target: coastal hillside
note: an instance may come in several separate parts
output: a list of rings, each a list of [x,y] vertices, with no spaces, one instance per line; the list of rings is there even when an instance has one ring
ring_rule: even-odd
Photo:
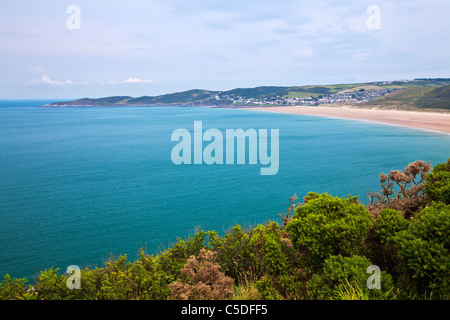
[[[385,81],[366,83],[308,86],[292,86],[288,87],[274,86],[264,86],[253,88],[238,88],[226,91],[216,91],[196,89],[186,91],[155,96],[148,96],[136,97],[122,96],[93,99],[85,98],[67,102],[56,102],[45,106],[47,107],[72,107],[125,106],[216,106],[231,107],[254,106],[277,106],[302,105],[313,106],[321,104],[349,103],[367,107],[382,105],[386,107],[407,109],[416,108],[433,108],[446,109],[450,108],[448,102],[449,90],[444,88],[450,85],[450,79],[435,78],[437,79],[417,79],[409,81]]]
[[[383,108],[418,109],[437,109],[450,110],[450,85],[435,87],[409,87],[389,94],[382,97],[379,97],[374,100],[367,102],[363,105],[374,107]]]

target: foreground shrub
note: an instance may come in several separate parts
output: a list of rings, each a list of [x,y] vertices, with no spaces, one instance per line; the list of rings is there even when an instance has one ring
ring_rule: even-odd
[[[239,224],[224,234],[224,237],[219,237],[217,233],[210,233],[210,244],[213,250],[218,253],[216,260],[222,267],[222,270],[229,276],[239,281],[240,279],[251,280],[255,278],[258,279],[263,275],[263,271],[260,265],[258,265],[252,256],[252,251],[250,243],[250,238],[249,231],[245,232]]]
[[[439,164],[435,166],[432,172],[427,176],[425,186],[424,184],[424,189],[429,198],[434,201],[438,202],[442,202],[446,204],[450,204],[450,157],[446,163]]]
[[[64,274],[58,274],[57,269],[50,269],[41,272],[37,279],[34,289],[37,299],[48,300],[124,300],[145,299],[166,300],[170,293],[168,276],[158,267],[157,259],[141,250],[139,257],[135,262],[131,263],[125,255],[117,257],[110,257],[104,264],[103,268],[96,268],[92,269],[86,268],[80,272],[81,284],[79,289],[68,290],[67,283],[68,276]]]
[[[286,233],[276,222],[272,221],[264,225],[260,225],[245,232],[238,225],[225,234],[223,238],[214,235],[211,239],[212,246],[218,253],[217,261],[221,264],[226,274],[234,278],[237,284],[250,282],[258,289],[263,299],[286,299],[297,297],[301,294],[303,278],[303,273],[300,267],[298,253],[294,250]]]
[[[201,249],[206,248],[205,243],[208,233],[204,231],[195,232],[194,236],[187,239],[186,240],[178,239],[176,243],[170,248],[162,252],[158,256],[158,263],[162,271],[167,274],[170,283],[176,281],[181,275],[181,270],[190,256],[196,256],[200,253]]]
[[[255,284],[259,291],[262,299],[269,300],[295,300],[304,299],[306,294],[306,290],[307,274],[300,269],[295,268],[297,269],[293,269],[291,273],[278,276],[269,275],[265,276],[261,279]]]
[[[250,239],[250,243],[252,250],[251,256],[261,267],[264,272],[264,277],[255,284],[264,299],[298,299],[303,295],[306,275],[302,269],[300,257],[291,244],[284,231],[281,230],[279,225],[275,222],[271,222],[264,226],[259,226],[253,230]]]
[[[38,300],[63,300],[67,299],[69,295],[69,291],[66,284],[66,278],[58,274],[58,269],[51,268],[40,272],[35,287],[38,294]]]
[[[427,292],[435,298],[441,298],[448,299],[450,296],[450,287],[449,283],[450,269],[450,257],[449,253],[450,245],[450,206],[442,203],[433,203],[433,205],[424,209],[411,219],[407,229],[399,232],[393,239],[397,249],[397,254],[400,261],[398,265],[398,271],[401,276],[399,280],[401,286],[405,289],[409,291],[415,292],[420,295]]]
[[[385,299],[394,298],[392,277],[382,270],[380,279],[381,289],[375,289],[369,290],[367,287],[367,280],[370,276],[367,272],[367,268],[373,264],[365,257],[354,255],[350,257],[345,257],[339,255],[330,257],[324,262],[323,272],[314,275],[307,285],[310,298],[315,299],[345,299],[349,298],[362,299]]]
[[[3,281],[0,285],[0,300],[17,300],[30,299],[34,298],[34,294],[31,289],[27,292],[25,292],[26,285],[24,284],[28,281],[25,279],[12,279],[7,273],[4,277]]]
[[[392,243],[395,236],[402,230],[406,230],[409,224],[409,221],[405,219],[403,215],[399,211],[391,209],[382,209],[380,213],[376,220],[374,225],[376,234],[378,235],[382,244],[387,245]]]
[[[266,225],[258,225],[249,235],[249,245],[251,249],[250,257],[263,272],[263,274],[274,275],[284,275],[290,273],[293,267],[291,258],[293,258],[290,246],[289,240],[283,238],[279,225],[275,222],[270,222]]]
[[[428,202],[428,198],[424,191],[424,185],[427,175],[431,169],[431,163],[418,160],[407,166],[403,172],[399,170],[391,170],[389,174],[380,173],[380,181],[382,189],[380,192],[369,192],[370,203],[368,207],[369,212],[375,217],[379,214],[380,210],[387,208],[400,211],[405,217],[409,217],[416,212]]]
[[[365,207],[357,201],[357,197],[340,198],[331,196],[326,194],[309,193],[303,205],[297,207],[293,218],[286,227],[295,248],[304,256],[304,260],[315,270],[320,270],[323,265],[324,260],[332,255],[348,255],[360,253],[363,249],[363,244],[368,231],[372,223],[372,218]]]
[[[396,272],[398,264],[401,263],[397,254],[397,248],[394,241],[399,232],[407,229],[409,224],[409,220],[405,218],[401,212],[393,209],[382,209],[375,221],[366,241],[367,251],[366,256],[374,263],[393,276],[396,276]]]
[[[85,272],[82,272],[82,288],[87,296],[91,295],[95,295],[95,299],[118,300],[143,299],[167,299],[170,293],[168,286],[169,282],[169,278],[167,274],[161,270],[157,262],[157,259],[150,255],[146,255],[142,249],[138,259],[133,263],[129,262],[126,255],[120,257],[116,259],[112,259],[106,263],[103,268]],[[95,292],[88,292],[89,288],[96,288]]]
[[[199,253],[198,260],[195,256],[191,256],[181,271],[181,278],[169,285],[172,292],[172,297],[176,299],[187,300],[216,300],[231,299],[233,296],[233,284],[234,280],[220,271],[220,265],[214,262],[217,253],[203,249]]]

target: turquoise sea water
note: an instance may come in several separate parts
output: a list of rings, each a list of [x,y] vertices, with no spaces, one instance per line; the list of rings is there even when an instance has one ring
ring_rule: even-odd
[[[279,219],[278,214],[285,211],[289,197],[296,193],[301,199],[308,191],[327,192],[335,196],[360,195],[362,201],[367,202],[367,189],[379,190],[378,174],[395,169],[403,169],[409,163],[418,159],[439,163],[446,161],[450,155],[450,135],[364,122],[295,115],[273,114],[254,111],[223,109],[160,107],[38,108],[46,101],[0,101],[0,277],[7,273],[14,277],[34,277],[40,270],[54,266],[63,271],[70,265],[87,266],[102,266],[102,260],[110,254],[126,254],[133,261],[142,245],[150,254],[167,247],[179,237],[184,238],[197,227],[222,232],[237,223],[251,225]],[[260,165],[173,165],[170,155],[175,143],[170,140],[173,129],[184,128],[192,131],[194,121],[203,121],[203,129],[280,129],[280,166],[277,176],[260,176]]]

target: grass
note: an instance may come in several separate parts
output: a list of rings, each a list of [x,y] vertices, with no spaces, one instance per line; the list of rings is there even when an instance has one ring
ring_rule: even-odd
[[[234,286],[234,293],[233,300],[259,300],[263,299],[261,294],[258,290],[254,282],[245,281],[237,286]]]
[[[392,291],[393,289],[387,291],[380,295],[375,295],[377,289],[369,290],[358,282],[357,280],[351,282],[347,279],[345,279],[345,282],[337,287],[329,298],[332,300],[392,300],[396,299],[396,295]]]
[[[358,86],[351,88],[340,91],[338,92],[341,93],[345,93],[356,92],[362,89],[369,90],[379,90],[384,89],[386,88],[376,85],[361,85],[363,86]]]

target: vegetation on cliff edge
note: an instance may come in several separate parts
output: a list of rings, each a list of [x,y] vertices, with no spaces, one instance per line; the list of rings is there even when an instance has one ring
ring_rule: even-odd
[[[281,215],[282,224],[272,221],[247,229],[239,225],[234,226],[222,236],[215,232],[200,230],[187,239],[178,239],[172,247],[156,255],[147,254],[143,248],[134,262],[125,255],[109,258],[101,268],[85,268],[80,271],[80,289],[67,289],[72,275],[63,274],[52,268],[41,271],[31,285],[27,279],[13,279],[7,274],[0,285],[0,298],[7,300],[103,299],[108,300],[150,299],[156,300],[179,299],[234,299],[238,300],[283,299],[450,299],[450,160],[434,167],[423,161],[416,161],[407,166],[404,171],[395,170],[380,176],[381,192],[369,192],[370,204],[364,205],[354,196],[339,198],[328,194],[308,193],[300,204],[295,196],[290,199],[287,213]],[[368,270],[372,265],[380,268],[380,287],[369,289],[368,279],[371,275]]]

